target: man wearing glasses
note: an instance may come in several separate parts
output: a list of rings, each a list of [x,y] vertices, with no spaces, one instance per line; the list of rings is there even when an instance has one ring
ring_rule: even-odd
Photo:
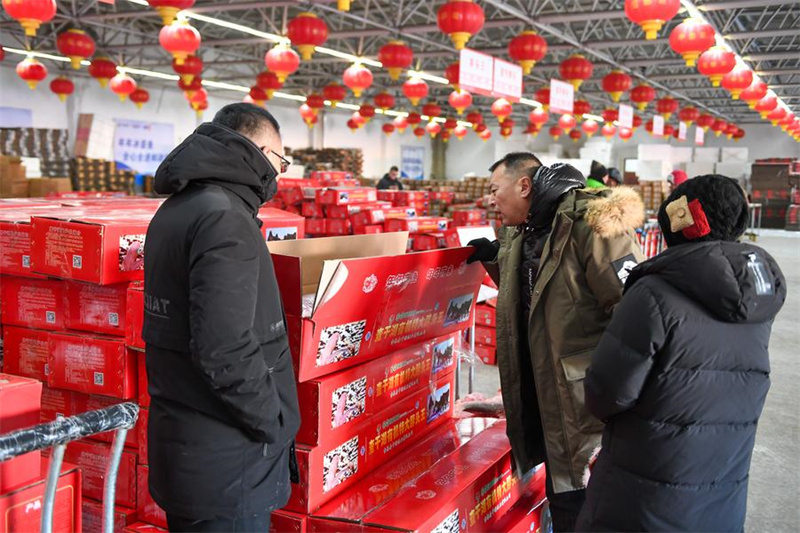
[[[166,511],[170,531],[268,531],[271,511],[286,505],[290,491],[290,473],[296,475],[293,440],[300,423],[295,384],[282,306],[271,258],[259,228],[258,209],[276,193],[278,175],[287,169],[278,123],[268,111],[243,102],[222,107],[211,123],[203,124],[165,159],[155,175],[155,191],[170,195],[153,218],[148,230],[145,248],[145,318],[143,330],[151,404],[148,431],[150,490],[155,501]]]

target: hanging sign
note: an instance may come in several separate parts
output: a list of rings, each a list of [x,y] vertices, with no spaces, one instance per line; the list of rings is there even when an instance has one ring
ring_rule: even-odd
[[[114,160],[138,172],[144,174],[154,174],[160,164],[172,150],[175,145],[174,124],[144,122],[140,121],[117,119],[115,123],[114,134]]]
[[[680,122],[679,125],[679,133],[678,137],[680,141],[685,141],[687,137],[687,126],[685,122]]]
[[[518,65],[499,59],[494,59],[494,75],[492,96],[502,97],[512,102],[518,101],[522,97],[523,75],[522,68]]]
[[[566,114],[573,114],[574,98],[574,88],[572,84],[560,80],[552,79],[550,87],[550,108],[551,112]]]
[[[653,119],[653,136],[664,136],[664,118],[660,115],[656,115]]]
[[[621,126],[629,129],[633,129],[633,108],[629,105],[621,104],[619,107],[619,113],[618,120]]]
[[[704,145],[704,141],[705,131],[700,127],[696,127],[695,136],[695,144],[699,145],[700,146]]]
[[[466,48],[460,51],[459,61],[460,65],[459,70],[459,86],[467,91],[487,96],[491,96],[493,90],[494,68],[494,57]]]
[[[401,177],[411,179],[420,180],[424,178],[424,170],[425,148],[418,146],[409,146],[403,145],[401,148]]]

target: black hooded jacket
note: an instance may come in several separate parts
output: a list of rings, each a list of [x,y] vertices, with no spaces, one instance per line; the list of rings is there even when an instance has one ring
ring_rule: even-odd
[[[275,171],[259,148],[242,135],[216,124],[203,124],[167,157],[157,171],[155,185],[157,192],[171,195],[157,212],[148,229],[145,248],[145,313],[143,336],[147,346],[146,360],[151,402],[148,431],[149,439],[150,490],[156,502],[169,513],[191,519],[231,518],[267,512],[285,505],[290,491],[289,474],[293,440],[299,425],[296,389],[281,302],[272,262],[257,219],[258,208],[276,191]]]
[[[584,383],[586,406],[592,414],[606,422],[601,451],[591,476],[577,531],[744,531],[748,477],[758,422],[770,384],[769,344],[772,322],[786,299],[786,282],[776,262],[763,249],[747,244],[719,241],[675,246],[631,271],[625,293],[594,355]]]

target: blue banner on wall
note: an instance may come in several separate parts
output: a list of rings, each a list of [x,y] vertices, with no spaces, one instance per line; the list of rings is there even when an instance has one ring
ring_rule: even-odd
[[[401,177],[411,179],[422,180],[424,176],[425,148],[417,146],[401,146]]]
[[[33,128],[33,123],[32,110],[30,109],[7,107],[0,107],[0,127],[5,128]]]
[[[160,164],[172,150],[175,146],[174,125],[169,124],[116,119],[115,123],[114,144],[114,160],[139,173],[148,174],[154,174]]]

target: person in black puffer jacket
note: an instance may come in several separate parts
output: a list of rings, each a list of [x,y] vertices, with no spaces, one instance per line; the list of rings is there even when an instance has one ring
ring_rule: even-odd
[[[726,177],[710,175],[695,178],[676,188],[661,208],[658,218],[669,249],[634,269],[627,280],[624,296],[594,354],[584,383],[586,406],[593,415],[606,422],[600,451],[593,469],[576,531],[744,531],[748,478],[757,425],[770,385],[768,346],[773,320],[786,299],[785,277],[772,257],[759,247],[737,242],[747,227],[750,210],[739,184]]]

